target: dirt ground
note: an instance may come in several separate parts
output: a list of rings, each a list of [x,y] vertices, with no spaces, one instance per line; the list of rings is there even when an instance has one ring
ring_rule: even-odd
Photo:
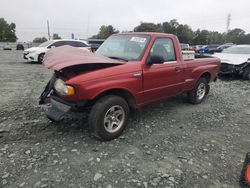
[[[78,114],[81,119],[66,120],[56,124],[49,121],[45,116],[45,112],[48,106],[38,106],[38,98],[48,80],[50,79],[52,72],[44,68],[41,64],[27,63],[22,58],[22,52],[12,51],[0,51],[0,163],[0,187],[81,187],[85,188],[98,187],[110,188],[115,187],[195,187],[199,188],[206,187],[239,187],[238,182],[242,165],[246,152],[250,151],[250,82],[238,79],[220,80],[212,84],[210,93],[205,101],[199,105],[192,105],[186,102],[184,97],[177,97],[150,105],[142,109],[131,118],[128,126],[121,137],[109,142],[100,142],[90,135],[86,128],[86,119],[82,114]]]

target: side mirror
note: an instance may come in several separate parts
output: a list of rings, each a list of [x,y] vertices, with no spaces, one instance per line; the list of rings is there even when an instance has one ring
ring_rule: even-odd
[[[164,58],[162,56],[156,55],[152,55],[147,63],[147,65],[158,64],[163,64],[164,62]]]

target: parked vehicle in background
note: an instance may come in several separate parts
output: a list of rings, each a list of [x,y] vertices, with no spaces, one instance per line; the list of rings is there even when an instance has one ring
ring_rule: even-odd
[[[225,49],[220,53],[215,53],[213,56],[221,59],[221,65],[220,74],[223,75],[225,74],[238,75],[242,76],[244,80],[245,79],[250,80],[250,45],[236,45]]]
[[[93,52],[95,52],[105,40],[106,39],[88,39],[87,41],[90,45]]]
[[[16,47],[16,50],[24,50],[24,46],[22,44],[18,43]]]
[[[204,54],[203,53],[213,54],[216,49],[217,51],[217,48],[221,45],[213,44],[209,44],[211,45],[206,45],[197,50],[197,54],[198,53]]]
[[[236,44],[230,43],[226,43],[221,45],[216,49],[221,49],[221,51],[234,45]]]
[[[156,101],[178,95],[185,92],[188,94],[188,98],[191,103],[196,104],[201,103],[209,92],[209,83],[216,80],[218,72],[220,68],[220,59],[211,57],[207,58],[190,59],[184,62],[178,38],[172,34],[158,33],[124,33],[112,35],[108,38],[95,53],[87,53],[83,54],[80,50],[69,47],[61,47],[56,49],[52,49],[46,53],[44,60],[44,65],[55,72],[41,96],[39,103],[43,104],[47,102],[51,102],[52,106],[47,113],[47,117],[54,121],[58,121],[62,119],[65,113],[72,111],[80,111],[84,110],[89,112],[89,128],[95,136],[103,140],[110,140],[116,138],[121,135],[128,121],[130,110],[139,108]]]
[[[212,52],[210,53],[217,53],[221,52],[225,49],[230,47],[234,45],[233,43],[228,43],[221,45],[215,49],[210,51]]]
[[[45,42],[41,44],[37,47],[34,47],[26,49],[23,53],[24,55],[24,59],[31,61],[42,63],[44,55],[49,49],[62,46],[67,45],[74,47],[77,47],[86,50],[91,51],[91,48],[87,42],[82,40],[65,39],[62,39],[58,40],[52,40]]]
[[[189,47],[190,52],[191,51],[194,51],[195,53],[196,49],[196,46],[193,45]]]
[[[189,50],[190,47],[189,44],[180,43],[181,49],[182,50]]]
[[[10,46],[8,43],[3,46],[3,50],[12,50],[11,44]]]
[[[198,53],[198,50],[202,48],[202,47],[206,45],[196,45],[193,47],[196,53]]]

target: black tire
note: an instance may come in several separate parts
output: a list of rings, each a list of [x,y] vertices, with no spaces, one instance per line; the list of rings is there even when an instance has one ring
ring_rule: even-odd
[[[249,66],[245,68],[243,74],[242,73],[242,78],[246,80],[250,80],[250,66]]]
[[[188,99],[190,103],[195,104],[200,104],[206,97],[209,92],[210,88],[208,82],[208,80],[204,78],[200,78],[196,85],[194,89],[189,92],[188,93]]]
[[[101,98],[95,103],[91,109],[89,116],[88,123],[89,121],[89,130],[98,138],[104,141],[106,141],[114,139],[120,136],[122,133],[127,124],[129,116],[129,107],[126,101],[122,98],[118,96],[113,95],[109,95]],[[117,114],[122,113],[119,115]]]
[[[40,55],[39,53],[38,59],[38,63],[42,63],[43,62],[43,58],[45,54],[46,53],[41,53]]]

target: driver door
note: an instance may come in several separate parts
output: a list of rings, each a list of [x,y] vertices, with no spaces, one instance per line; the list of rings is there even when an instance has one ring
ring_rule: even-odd
[[[143,72],[144,78],[144,99],[146,103],[151,102],[179,94],[182,90],[182,85],[184,81],[182,66],[181,61],[177,61],[174,45],[172,39],[168,38],[157,38],[152,46],[148,59],[149,62],[152,56],[160,56],[164,58],[164,62],[160,63],[156,63],[148,65],[145,64]]]

